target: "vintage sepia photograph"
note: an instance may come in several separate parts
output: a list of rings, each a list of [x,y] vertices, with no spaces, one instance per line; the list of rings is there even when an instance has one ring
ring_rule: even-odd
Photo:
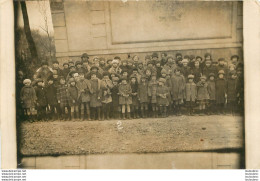
[[[243,25],[243,1],[192,1],[156,0],[144,1],[140,0],[104,1],[71,0],[35,1],[14,1],[15,37],[16,107],[17,167],[24,169],[245,169],[244,78]]]

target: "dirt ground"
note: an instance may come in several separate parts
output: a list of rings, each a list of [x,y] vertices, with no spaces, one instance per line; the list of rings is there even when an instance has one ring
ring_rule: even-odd
[[[219,149],[237,149],[242,148],[243,142],[243,118],[238,116],[172,116],[167,118],[154,118],[125,120],[93,121],[60,121],[36,122],[32,123],[26,122],[22,123],[21,128],[21,134],[19,138],[20,142],[20,151],[24,156],[41,155],[64,155],[108,153],[136,153],[186,151],[203,151]]]

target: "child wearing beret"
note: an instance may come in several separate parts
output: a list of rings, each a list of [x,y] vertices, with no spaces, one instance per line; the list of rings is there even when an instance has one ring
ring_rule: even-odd
[[[157,104],[159,108],[161,117],[167,117],[167,107],[169,106],[170,94],[168,87],[165,86],[166,80],[164,78],[160,78],[159,81],[156,94],[157,96]]]
[[[194,82],[194,75],[190,74],[189,76],[188,74],[188,82],[186,84],[185,90],[186,104],[188,111],[188,115],[193,115],[194,110],[193,109],[194,105],[195,105],[197,90],[196,84]]]
[[[31,85],[31,80],[29,79],[25,79],[23,82],[24,85],[22,89],[21,88],[20,97],[21,101],[23,110],[24,111],[25,119],[28,120],[32,120],[33,118],[33,111],[35,107],[36,98],[36,94],[34,89]]]

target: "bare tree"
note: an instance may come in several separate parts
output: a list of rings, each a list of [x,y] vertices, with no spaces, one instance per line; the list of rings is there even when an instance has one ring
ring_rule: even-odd
[[[35,65],[37,63],[38,59],[38,55],[34,40],[33,39],[31,32],[29,21],[27,9],[26,2],[24,1],[20,1],[21,8],[23,16],[24,25],[24,29],[26,36],[26,37],[28,44],[32,59],[32,61]]]
[[[44,26],[39,26],[46,34],[48,38],[48,42],[47,44],[42,41],[41,43],[44,48],[46,49],[49,54],[49,56],[50,60],[51,60],[54,53],[52,50],[52,45],[53,41],[51,33],[49,29],[49,24],[50,24],[48,19],[47,8],[48,8],[47,5],[46,1],[37,1],[38,3],[39,8],[39,12],[40,12],[44,21]]]

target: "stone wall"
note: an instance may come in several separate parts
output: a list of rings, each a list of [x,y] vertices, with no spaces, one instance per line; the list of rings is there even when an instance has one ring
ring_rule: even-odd
[[[190,55],[191,54],[203,56],[205,52],[209,52],[213,54],[213,58],[223,57],[229,59],[232,54],[237,54],[242,58],[243,26],[243,21],[242,2],[175,2],[169,1],[168,4],[157,4],[157,2],[149,2],[149,4],[136,2],[125,3],[119,2],[105,2],[101,1],[95,2],[56,1],[51,3],[51,10],[55,35],[56,55],[61,62],[66,61],[70,58],[77,59],[85,52],[92,56],[102,56],[106,58],[111,58],[118,54],[125,59],[129,53],[132,55],[137,54],[143,59],[145,55],[154,51],[159,52],[167,52],[174,55],[177,52]],[[156,25],[147,28],[149,23],[144,24],[146,20],[151,22],[151,17]],[[119,16],[126,18],[125,12],[129,13],[129,19],[120,21]],[[154,9],[154,17],[150,16],[149,11]],[[153,31],[162,33],[154,34]],[[124,31],[128,31],[124,36]],[[128,29],[124,28],[119,27],[128,27]],[[174,25],[177,27],[175,31]],[[172,9],[167,8],[172,7]]]

